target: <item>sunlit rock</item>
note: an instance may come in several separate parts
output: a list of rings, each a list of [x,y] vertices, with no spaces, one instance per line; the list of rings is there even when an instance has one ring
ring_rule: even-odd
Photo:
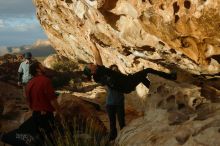
[[[219,60],[220,50],[219,46],[220,42],[220,35],[219,31],[220,17],[219,13],[220,1],[214,0],[123,0],[34,0],[37,10],[37,16],[50,41],[59,54],[73,60],[77,60],[87,62],[94,62],[94,57],[90,48],[92,45],[90,39],[90,34],[94,34],[97,46],[100,52],[104,65],[109,66],[116,63],[122,73],[133,73],[148,67],[167,72],[175,70],[177,73],[177,81],[170,81],[150,75],[151,85],[149,89],[138,89],[127,96],[128,103],[132,103],[136,109],[145,112],[145,116],[133,121],[121,131],[116,141],[116,145],[149,145],[156,146],[161,145],[165,146],[178,145],[220,145],[218,137],[219,117],[219,106],[217,102],[219,95],[219,88],[216,88],[220,81],[215,76],[219,75],[220,69]],[[210,85],[213,80],[217,80],[214,84]]]
[[[203,1],[178,0],[166,1],[159,0],[153,1],[116,0],[112,1],[106,0],[95,1],[88,0],[84,1],[78,0],[63,1],[47,0],[34,0],[37,10],[37,16],[41,24],[53,45],[59,53],[71,59],[77,59],[89,62],[93,62],[93,55],[90,49],[91,45],[89,34],[95,34],[100,52],[105,65],[118,64],[122,72],[133,72],[149,66],[148,61],[158,64],[163,63],[168,64],[172,63],[173,65],[192,73],[198,74],[203,73],[208,73],[213,74],[219,72],[219,56],[220,52],[219,43],[219,26],[220,18],[218,9],[220,4],[218,1],[211,0]]]

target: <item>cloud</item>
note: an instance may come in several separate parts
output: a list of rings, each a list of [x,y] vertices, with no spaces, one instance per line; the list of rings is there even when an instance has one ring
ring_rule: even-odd
[[[39,22],[35,19],[29,19],[25,18],[27,19],[23,19],[19,18],[21,19],[16,19],[8,20],[8,25],[7,25],[9,28],[15,30],[13,31],[17,31],[21,32],[33,30],[39,27],[40,27]],[[14,23],[9,23],[12,22]]]
[[[0,46],[8,46],[21,45],[34,43],[36,39],[45,39],[47,38],[45,34],[43,32],[37,19],[35,15],[35,8],[32,2],[32,0],[0,0]]]
[[[0,19],[0,32],[3,31],[8,30],[21,31],[19,32],[24,31],[29,31],[30,29],[34,29],[38,27],[39,27],[39,22],[35,19],[37,18],[32,17],[34,18],[9,18],[3,19],[5,20]]]
[[[0,19],[0,29],[4,28],[4,21]]]
[[[14,46],[19,45],[32,44],[36,40],[42,38],[40,39],[45,39],[47,38],[42,29],[37,19],[33,17],[34,18],[28,19],[30,18],[10,18],[3,20],[0,19],[0,46]]]
[[[18,24],[20,25],[16,25],[14,29],[15,31],[19,31],[22,32],[30,30],[36,28],[36,25],[34,24]]]
[[[37,25],[36,24],[32,30],[31,28],[24,31],[15,31],[12,29],[2,30],[0,33],[0,46],[17,46],[31,44],[37,40],[40,39],[47,39],[47,38],[43,31],[41,27]]]
[[[31,17],[35,12],[35,10],[32,0],[1,0],[0,3],[0,16],[1,18],[16,17],[14,18],[23,17]]]

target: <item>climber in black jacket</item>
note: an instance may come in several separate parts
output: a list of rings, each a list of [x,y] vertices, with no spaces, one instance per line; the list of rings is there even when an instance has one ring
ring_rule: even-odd
[[[104,66],[103,65],[99,51],[94,42],[92,48],[92,50],[95,57],[95,60],[96,64],[89,64],[85,66],[84,70],[84,74],[90,78],[92,76],[95,82],[100,83],[103,85],[106,85],[113,89],[117,90],[124,93],[129,93],[134,90],[136,86],[140,83],[143,83],[148,89],[150,85],[150,81],[146,78],[148,74],[149,73],[150,73],[161,76],[162,77],[171,80],[176,80],[177,76],[176,77],[176,73],[170,73],[170,74],[152,69],[153,68],[147,68],[133,74],[126,75],[119,72],[114,71]]]

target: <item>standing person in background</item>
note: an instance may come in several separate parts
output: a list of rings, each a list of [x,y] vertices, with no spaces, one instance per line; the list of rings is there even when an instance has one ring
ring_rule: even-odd
[[[120,128],[121,130],[125,125],[125,117],[124,100],[124,94],[118,91],[107,86],[107,91],[106,104],[106,108],[108,115],[110,123],[110,130],[109,141],[110,141],[114,140],[117,136],[116,119],[116,114]],[[118,65],[111,65],[110,68],[111,69],[114,71],[120,72],[117,66]]]
[[[32,56],[31,52],[26,52],[24,55],[25,60],[20,64],[18,71],[18,84],[19,86],[24,85],[26,85],[28,81],[32,78],[32,76],[29,72],[29,68],[31,63],[33,62],[32,60]]]
[[[31,63],[33,62],[32,60],[32,56],[31,52],[26,52],[24,55],[25,60],[20,64],[18,71],[18,86],[23,86],[23,96],[26,97],[25,94],[25,86],[32,77],[32,76],[29,72],[29,68]]]

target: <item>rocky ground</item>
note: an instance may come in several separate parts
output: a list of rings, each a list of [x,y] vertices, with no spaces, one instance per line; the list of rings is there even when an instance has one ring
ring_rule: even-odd
[[[105,109],[105,100],[106,92],[105,88],[98,85],[93,82],[83,82],[78,86],[72,86],[66,85],[61,88],[57,88],[57,90],[60,94],[58,100],[61,106],[61,110],[64,117],[67,121],[72,119],[72,118],[80,115],[81,117],[88,118],[90,117],[94,119],[95,123],[93,126],[97,128],[101,128],[104,133],[108,133],[109,129],[109,123],[107,115]],[[28,107],[27,103],[23,96],[22,87],[18,87],[16,84],[17,79],[16,78],[17,69],[19,64],[20,60],[15,61],[7,62],[0,64],[1,73],[0,78],[1,76],[0,85],[1,89],[0,90],[0,131],[6,132],[15,129],[27,119],[31,116],[31,112]],[[137,110],[134,106],[130,100],[126,100],[126,124],[130,123],[134,119],[143,116],[140,110]],[[56,76],[56,73],[49,72],[50,77]]]
[[[93,46],[89,36],[94,36],[96,45],[100,53],[104,65],[108,67],[113,64],[117,64],[121,72],[126,73],[133,73],[148,67],[167,72],[172,71],[178,71],[178,81],[170,81],[154,76],[149,76],[152,83],[148,91],[140,84],[136,91],[128,95],[126,105],[133,108],[140,113],[144,111],[144,118],[140,118],[132,122],[124,128],[115,143],[121,146],[145,145],[149,146],[177,146],[181,145],[188,146],[199,146],[203,145],[212,146],[216,146],[220,145],[219,136],[219,104],[220,92],[219,83],[220,61],[220,37],[219,29],[220,19],[219,10],[220,2],[217,0],[64,0],[33,0],[36,10],[37,17],[48,38],[58,54],[66,57],[73,61],[87,62],[88,63],[94,62],[94,55],[91,48]],[[99,94],[91,96],[96,100]]]
[[[190,146],[194,145],[199,146],[206,145],[215,146],[220,145],[219,138],[218,140],[220,124],[219,119],[220,83],[220,79],[218,75],[194,75],[177,69],[177,81],[170,81],[154,75],[149,75],[149,79],[151,80],[151,85],[149,89],[146,89],[143,85],[139,85],[135,91],[126,95],[125,101],[126,109],[126,121],[127,125],[119,134],[114,145],[124,145],[128,146],[139,145],[147,145],[180,146],[178,145]],[[62,108],[62,113],[67,121],[79,115],[86,118],[91,117],[95,122],[93,125],[94,128],[101,129],[103,133],[109,132],[109,124],[106,112],[105,111],[105,100],[106,92],[104,88],[92,82],[76,82],[84,79],[81,79],[69,84],[56,89],[60,93],[59,102]],[[0,66],[1,71],[0,92],[0,131],[4,131],[6,132],[16,128],[32,115],[29,110],[22,93],[22,88],[16,85],[16,71],[19,64],[19,60],[15,61],[6,60]],[[48,69],[48,75],[53,78],[55,76],[62,75]],[[78,72],[74,76],[79,79],[82,75]]]

